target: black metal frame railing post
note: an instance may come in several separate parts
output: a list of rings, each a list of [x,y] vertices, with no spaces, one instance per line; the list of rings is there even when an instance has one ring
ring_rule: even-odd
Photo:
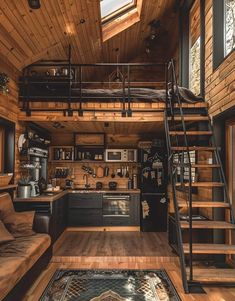
[[[72,82],[72,76],[71,59],[71,45],[69,45],[69,60],[68,77],[68,83],[69,87],[68,88],[68,95],[69,93],[68,100],[68,116],[72,116],[73,114],[73,112],[71,108],[71,98],[72,94],[71,96]]]
[[[176,191],[176,187],[174,166],[173,162],[174,158],[173,157],[173,153],[171,149],[171,140],[169,130],[169,126],[168,121],[169,113],[170,111],[170,117],[174,119],[174,108],[173,110],[174,102],[173,104],[174,98],[174,89],[169,94],[169,83],[172,89],[172,85],[171,82],[174,78],[171,72],[172,65],[171,67],[172,62],[169,62],[166,67],[165,75],[166,77],[166,98],[165,121],[165,129],[166,139],[168,158],[168,163],[170,174],[170,178],[172,189],[172,194],[174,205],[175,212],[174,212],[176,223],[177,243],[177,247],[179,254],[182,279],[184,289],[186,293],[189,293],[189,289],[187,280],[187,276],[185,262],[185,257],[183,247],[183,242],[180,224],[180,218],[178,205]]]
[[[125,86],[125,66],[122,66],[122,89],[123,93],[122,100],[122,117],[126,117],[126,101]]]
[[[79,67],[79,105],[78,114],[79,116],[83,116],[82,103],[82,77],[83,73],[82,66],[81,64]]]
[[[128,65],[127,68],[127,74],[128,90],[128,105],[127,116],[130,117],[132,116],[131,105],[131,95],[130,91],[131,93],[130,88],[130,65]]]
[[[178,104],[182,123],[182,127],[184,134],[184,142],[187,154],[187,161],[189,172],[189,176],[188,197],[188,201],[189,207],[188,205],[189,211],[188,217],[189,227],[189,266],[190,270],[189,277],[190,281],[193,281],[193,253],[192,246],[193,242],[192,223],[192,178],[191,161],[189,147],[187,138],[187,134],[183,111],[182,104],[179,92],[174,64],[174,60],[171,60],[172,75],[174,83],[173,88],[174,86],[174,91],[172,92],[176,99]]]

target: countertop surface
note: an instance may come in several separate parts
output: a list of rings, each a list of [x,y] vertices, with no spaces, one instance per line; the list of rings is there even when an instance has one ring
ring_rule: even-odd
[[[92,189],[68,189],[63,191],[43,193],[42,195],[34,197],[26,198],[20,198],[18,197],[14,199],[14,202],[52,202],[70,193],[76,194],[77,193],[87,194],[92,193],[100,193],[104,194],[108,193],[116,194],[120,193],[135,194],[139,194],[141,190],[137,189],[129,189],[131,190],[125,189],[120,189],[114,190],[104,189],[100,190]]]

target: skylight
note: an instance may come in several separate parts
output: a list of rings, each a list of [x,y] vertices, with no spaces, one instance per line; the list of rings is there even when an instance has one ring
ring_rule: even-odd
[[[116,16],[116,14],[118,14],[124,11],[129,8],[130,8],[134,5],[136,1],[134,0],[100,0],[101,12],[101,18],[104,19],[111,17]]]

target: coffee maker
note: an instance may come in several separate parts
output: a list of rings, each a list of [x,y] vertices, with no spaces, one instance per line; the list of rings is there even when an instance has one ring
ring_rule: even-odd
[[[30,156],[30,161],[33,166],[35,167],[30,170],[31,182],[30,181],[31,189],[31,197],[34,197],[40,195],[40,190],[39,183],[42,179],[45,183],[47,179],[47,166],[48,150],[34,147],[33,147],[28,150],[28,152]]]

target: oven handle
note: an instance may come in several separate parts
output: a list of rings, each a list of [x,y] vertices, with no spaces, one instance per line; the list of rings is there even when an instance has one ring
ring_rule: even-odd
[[[123,196],[113,196],[103,195],[103,199],[107,199],[108,201],[108,199],[112,200],[123,199],[130,199],[130,196],[129,195]]]

